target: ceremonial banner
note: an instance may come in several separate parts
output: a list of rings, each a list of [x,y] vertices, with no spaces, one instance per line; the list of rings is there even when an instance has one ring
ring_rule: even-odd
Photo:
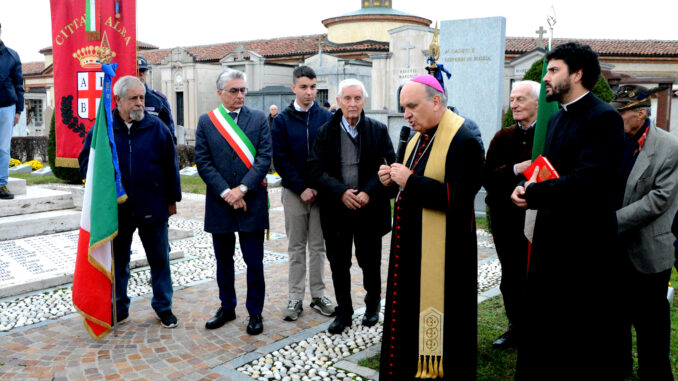
[[[116,78],[136,74],[136,0],[51,0],[54,94],[55,102],[56,166],[78,168],[78,157],[86,134],[93,125],[102,93],[104,75],[101,68],[102,57],[119,64]]]

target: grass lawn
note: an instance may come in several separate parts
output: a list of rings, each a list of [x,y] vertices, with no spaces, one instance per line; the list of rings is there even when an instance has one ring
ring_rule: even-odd
[[[206,186],[202,179],[198,176],[193,177],[185,176],[181,176],[181,187],[183,192],[197,193],[202,194],[206,194]],[[20,173],[18,174],[11,174],[10,177],[25,179],[26,181],[26,185],[35,185],[53,183],[67,183],[67,182],[54,176],[39,176],[27,173]]]
[[[206,192],[206,185],[203,181],[201,177],[197,176],[181,176],[181,184],[182,192],[205,194]]]
[[[476,225],[477,229],[483,229],[487,231],[489,231],[488,222],[487,218],[483,217],[476,217]]]
[[[202,194],[206,194],[206,186],[202,179],[198,176],[193,177],[191,176],[181,176],[181,187],[183,192],[197,193]],[[67,183],[67,182],[54,176],[39,176],[27,173],[20,173],[18,174],[11,174],[10,177],[25,179],[26,181],[26,185],[35,185],[53,183]]]
[[[9,175],[11,176],[9,177],[25,179],[26,181],[26,185],[35,185],[51,183],[62,183],[66,184],[67,182],[54,176],[42,176],[34,175],[30,173],[14,173]]]
[[[478,380],[513,380],[517,354],[515,349],[503,350],[494,350],[491,343],[506,330],[507,322],[501,297],[494,297],[478,305]],[[678,377],[678,297],[674,297],[674,301],[671,310],[672,329],[671,334],[671,360],[674,375]],[[379,355],[361,361],[359,365],[374,369],[379,369]],[[637,354],[635,344],[635,331],[633,335],[634,347],[634,373],[637,372]],[[674,288],[678,286],[678,273],[674,269],[671,282]],[[639,381],[635,374],[628,381]]]

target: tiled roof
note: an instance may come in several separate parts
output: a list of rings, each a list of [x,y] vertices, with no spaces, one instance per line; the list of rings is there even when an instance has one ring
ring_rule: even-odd
[[[146,59],[148,64],[159,64],[161,60],[171,52],[171,49],[162,49],[158,50],[148,51],[139,52],[138,54]]]
[[[149,43],[137,40],[137,50],[149,50],[158,49],[158,47]],[[52,52],[52,46],[48,46],[40,50],[41,51],[38,52],[43,54]]]
[[[45,69],[45,63],[43,62],[30,62],[26,63],[22,63],[22,74],[24,75],[39,74]]]
[[[674,40],[622,40],[600,39],[568,39],[553,39],[553,45],[555,46],[574,41],[589,45],[595,51],[602,56],[678,56],[678,41]],[[537,38],[525,37],[507,37],[505,48],[507,54],[514,53],[520,54],[531,51],[537,47]],[[543,44],[545,45],[547,40],[545,38]]]
[[[312,55],[318,51],[318,39],[323,38],[322,51],[326,53],[336,53],[358,51],[382,51],[387,52],[389,47],[388,43],[373,41],[363,41],[347,44],[335,44],[326,42],[326,34],[311,35],[244,41],[229,42],[218,44],[184,47],[188,52],[194,56],[198,62],[204,62],[217,61],[242,46],[246,50],[250,50],[267,58],[300,55]],[[161,50],[139,52],[150,64],[158,64],[172,49],[159,49]]]

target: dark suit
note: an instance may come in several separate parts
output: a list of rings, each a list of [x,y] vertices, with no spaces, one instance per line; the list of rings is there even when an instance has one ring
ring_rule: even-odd
[[[526,288],[524,323],[519,346],[516,378],[522,380],[608,380],[611,373],[619,364],[614,362],[609,346],[618,334],[618,305],[614,299],[617,295],[613,292],[614,278],[618,270],[617,227],[615,210],[616,188],[623,151],[623,122],[618,112],[590,93],[553,115],[549,121],[543,156],[549,159],[561,177],[527,186],[525,198],[529,209],[537,209],[536,220]],[[554,333],[558,338],[558,343],[553,342]]]
[[[675,258],[673,242],[675,238],[671,233],[671,224],[678,208],[678,138],[649,124],[647,138],[643,147],[637,155],[624,188],[622,207],[617,211],[618,227],[625,263],[621,284],[628,308],[624,312],[624,341],[622,346],[626,369],[629,373],[633,367],[631,328],[632,324],[637,332],[639,375],[643,380],[673,380],[669,356],[670,350],[670,307],[666,296],[667,288]]]
[[[319,129],[308,162],[309,179],[312,188],[317,189],[320,209],[321,224],[326,243],[327,256],[330,263],[337,302],[337,316],[349,319],[353,313],[350,291],[351,282],[350,273],[352,250],[352,243],[355,243],[357,261],[363,272],[364,285],[367,292],[365,300],[368,311],[377,309],[380,301],[381,279],[381,237],[389,231],[391,222],[390,198],[395,195],[380,183],[377,173],[380,165],[395,162],[395,154],[386,126],[379,122],[365,117],[363,112],[357,126],[359,145],[359,161],[358,192],[366,192],[370,198],[368,204],[357,210],[349,210],[340,199],[349,187],[345,184],[342,174],[342,152],[339,134],[344,133],[340,124],[343,115],[340,110],[333,115],[331,120]]]
[[[205,231],[212,233],[217,264],[217,281],[219,286],[222,309],[233,311],[236,305],[234,286],[233,256],[235,245],[235,232],[239,233],[241,251],[248,268],[247,273],[248,291],[246,305],[250,315],[262,313],[264,299],[263,248],[264,230],[268,228],[267,189],[262,183],[271,164],[272,149],[270,131],[264,112],[243,106],[236,120],[237,124],[249,139],[257,151],[253,166],[249,169],[213,124],[206,113],[200,116],[196,133],[195,158],[199,173],[207,186],[206,194]],[[241,184],[247,185],[248,190],[244,197],[247,207],[246,212],[241,209],[235,210],[220,196],[223,191],[237,187]]]

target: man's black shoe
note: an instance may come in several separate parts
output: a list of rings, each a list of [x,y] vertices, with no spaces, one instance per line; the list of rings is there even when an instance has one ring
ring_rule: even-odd
[[[235,320],[236,316],[235,311],[227,311],[220,307],[214,316],[210,320],[206,322],[205,327],[207,329],[216,329],[222,327],[225,323],[230,321]]]
[[[379,319],[379,313],[375,311],[376,312],[365,312],[365,313],[362,320],[362,325],[367,327],[371,327],[378,323]]]
[[[157,313],[158,317],[158,318],[161,322],[161,325],[165,328],[174,328],[178,326],[178,320],[171,310],[168,310]]]
[[[328,332],[331,334],[340,334],[344,331],[345,327],[350,326],[351,324],[351,319],[346,319],[340,316],[337,316],[334,321],[330,324],[328,328]]]
[[[14,195],[11,193],[6,185],[2,185],[1,187],[0,185],[0,199],[14,199]]]
[[[249,316],[249,322],[246,330],[248,334],[253,335],[257,335],[263,332],[263,319],[261,314],[254,314]]]
[[[505,349],[517,346],[515,334],[512,330],[508,330],[492,343],[494,349]]]

